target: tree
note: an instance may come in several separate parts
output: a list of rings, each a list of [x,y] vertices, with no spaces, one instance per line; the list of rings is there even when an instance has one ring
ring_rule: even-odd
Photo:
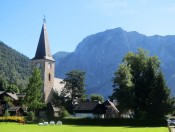
[[[63,83],[65,83],[65,87],[64,88],[61,92],[62,93],[55,93],[53,97],[53,102],[55,102],[54,104],[63,106],[70,112],[72,112],[73,108],[74,105],[76,101],[80,99],[81,99],[82,101],[85,96],[85,81],[84,83],[85,79],[85,72],[84,72],[77,70],[73,70],[69,72],[66,75],[65,80],[64,78]]]
[[[0,75],[0,91],[5,91],[13,93],[19,93],[19,89],[16,85],[12,84],[9,84],[9,82],[7,82],[5,78]]]
[[[16,85],[12,84],[8,85],[8,86],[6,90],[8,92],[15,93],[19,93],[19,89]]]
[[[42,89],[42,83],[41,74],[39,69],[35,68],[33,71],[32,75],[29,79],[29,82],[28,86],[26,90],[25,102],[29,109],[33,111],[35,114],[36,109],[42,108],[43,107],[43,103],[42,98],[43,100]]]
[[[102,95],[98,94],[91,94],[90,96],[90,100],[93,101],[97,101],[104,102],[104,97]]]
[[[132,80],[132,76],[130,72],[131,70],[131,68],[123,64],[122,63],[119,67],[118,71],[116,72],[115,73],[115,77],[113,79],[113,93],[111,97],[110,97],[113,101],[113,99],[117,99],[119,104],[120,111],[126,112],[130,110],[131,110],[135,109],[133,108],[134,104],[134,99],[133,94],[134,92]]]
[[[1,76],[0,77],[0,91],[5,91],[7,89],[8,85],[7,81]]]
[[[170,98],[170,91],[166,84],[162,73],[160,67],[160,62],[158,58],[159,57],[154,56],[150,57],[147,52],[142,49],[138,49],[138,53],[129,52],[124,58],[123,60],[123,64],[121,64],[113,79],[113,84],[114,90],[112,95],[111,98],[117,99],[119,103],[119,107],[123,110],[133,110],[136,118],[146,117],[159,118],[163,118],[165,114],[166,114],[171,111],[171,107],[173,103],[174,102],[172,98]]]
[[[29,111],[28,113],[27,120],[32,121],[35,119],[35,115],[33,111]]]

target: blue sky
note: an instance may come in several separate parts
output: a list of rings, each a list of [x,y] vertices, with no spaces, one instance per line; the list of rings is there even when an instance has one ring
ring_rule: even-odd
[[[2,41],[11,47],[22,53],[30,58],[34,57],[40,34],[43,21],[43,16],[46,15],[46,21],[49,38],[50,46],[52,54],[53,54],[59,51],[66,51],[70,52],[74,51],[79,42],[81,42],[86,36],[109,29],[120,27],[127,31],[137,31],[148,36],[157,34],[162,35],[175,35],[175,0],[0,0],[0,40]]]

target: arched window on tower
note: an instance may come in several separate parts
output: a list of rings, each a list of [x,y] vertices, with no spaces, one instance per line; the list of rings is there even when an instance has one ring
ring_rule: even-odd
[[[51,80],[51,74],[49,72],[48,79],[50,82]]]

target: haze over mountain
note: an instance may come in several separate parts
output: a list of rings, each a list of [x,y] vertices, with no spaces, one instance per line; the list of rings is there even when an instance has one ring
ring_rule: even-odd
[[[172,89],[172,95],[175,95],[175,35],[159,36],[160,35],[148,36],[144,35],[134,31],[130,32],[124,31],[121,27],[113,29],[91,35],[82,40],[78,45],[75,51],[71,53],[63,53],[58,53],[53,56],[56,61],[56,71],[55,76],[57,77],[64,78],[66,73],[73,69],[77,69],[82,70],[86,72],[86,82],[87,86],[86,89],[88,94],[92,93],[96,93],[104,95],[106,97],[112,93],[112,80],[114,73],[117,69],[119,64],[121,63],[124,56],[130,51],[137,51],[138,48],[142,48],[149,51],[150,55],[157,55],[161,61],[161,67],[167,81],[168,86]]]

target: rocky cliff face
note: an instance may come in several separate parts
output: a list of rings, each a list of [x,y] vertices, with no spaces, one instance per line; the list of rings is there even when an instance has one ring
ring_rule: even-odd
[[[112,93],[112,80],[114,73],[117,69],[119,64],[122,62],[122,58],[130,51],[134,51],[135,52],[138,48],[142,48],[149,51],[150,55],[157,55],[161,61],[161,67],[166,78],[168,85],[172,90],[173,96],[175,92],[175,36],[161,36],[157,35],[153,36],[147,36],[140,34],[136,32],[127,32],[120,28],[108,30],[86,37],[82,42],[81,41],[78,45],[75,51],[57,59],[55,57],[56,63],[56,77],[64,78],[66,73],[74,69],[82,70],[86,72],[86,82],[87,86],[86,88],[88,94],[95,93],[101,94],[107,97]],[[59,52],[57,55],[59,56]]]

